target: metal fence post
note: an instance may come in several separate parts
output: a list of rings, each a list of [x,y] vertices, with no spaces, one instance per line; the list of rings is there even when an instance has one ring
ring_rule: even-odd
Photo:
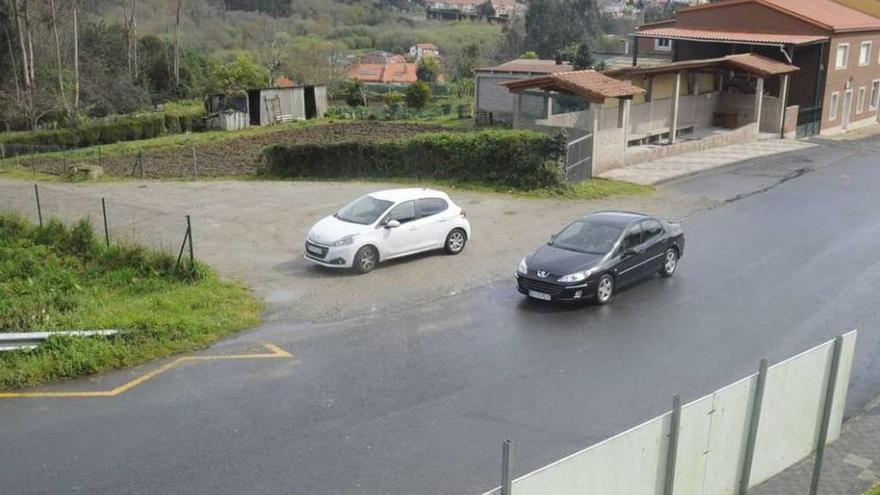
[[[826,443],[829,429],[840,360],[843,340],[843,336],[838,336],[834,341],[830,372],[825,389],[826,392],[823,406],[822,419],[816,449],[816,454],[812,476],[810,491],[810,495],[817,495]]]
[[[510,454],[511,440],[505,440],[502,444],[502,470],[501,491],[501,495],[511,495],[512,484],[510,476]]]
[[[187,229],[189,241],[189,251],[190,263],[191,261],[190,267],[191,271],[195,271],[194,260],[193,238],[192,234],[190,214],[186,216],[187,222]]]
[[[768,363],[765,358],[760,361],[756,385],[753,398],[753,404],[750,419],[748,433],[743,460],[743,466],[740,480],[739,495],[747,495],[749,491],[750,479],[759,424],[766,381],[768,367]]]
[[[673,408],[671,420],[664,481],[664,486],[663,495],[672,495],[674,490],[676,463],[681,417],[681,411],[682,407],[680,394],[673,397]]]
[[[101,167],[102,167],[102,148],[100,145],[97,147],[98,159],[98,166]]]
[[[37,184],[34,184],[34,188],[36,200],[37,209],[38,213],[39,225],[41,229],[43,227],[43,223],[39,193]]]
[[[103,218],[105,237],[106,245],[109,249],[110,243],[108,226],[108,222],[106,209],[105,198],[103,197],[101,198]]]

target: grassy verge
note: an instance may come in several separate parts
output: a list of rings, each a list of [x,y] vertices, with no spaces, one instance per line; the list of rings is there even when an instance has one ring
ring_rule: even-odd
[[[416,180],[409,178],[359,178],[355,181],[383,183],[392,183],[404,186],[421,187],[428,187],[446,190],[448,192],[457,190],[474,192],[502,194],[514,196],[541,199],[559,199],[592,200],[621,195],[645,195],[655,193],[655,187],[608,179],[596,178],[560,189],[550,188],[544,188],[528,190],[518,190],[489,183],[469,182],[430,179]],[[338,180],[302,179],[306,181],[337,182]],[[249,180],[264,180],[264,177],[250,177]]]
[[[880,482],[873,487],[873,488],[868,491],[865,495],[880,495]]]
[[[107,248],[95,241],[91,226],[85,220],[70,229],[55,220],[40,229],[13,215],[0,214],[0,332],[36,330],[89,329],[120,329],[123,333],[113,338],[53,338],[35,350],[0,352],[0,390],[32,386],[56,379],[68,378],[141,363],[164,355],[199,348],[222,336],[258,323],[262,305],[241,285],[220,280],[208,267],[198,264],[193,269],[175,267],[175,259],[169,255],[134,246],[114,246]]]
[[[331,123],[342,124],[364,122],[353,120],[314,119],[269,126],[255,126],[236,131],[211,131],[183,134],[174,134],[143,140],[118,142],[113,144],[87,147],[60,152],[54,152],[4,159],[0,159],[0,174],[9,174],[16,170],[27,171],[30,158],[42,161],[48,159],[67,160],[72,163],[78,160],[95,159],[99,156],[110,157],[121,155],[132,155],[138,152],[179,146],[198,145],[245,138],[267,134],[286,132],[291,130]],[[429,124],[458,129],[466,129],[474,126],[472,119],[460,120],[456,119],[447,121],[428,121],[409,120],[382,122],[390,124],[410,123],[415,124]]]

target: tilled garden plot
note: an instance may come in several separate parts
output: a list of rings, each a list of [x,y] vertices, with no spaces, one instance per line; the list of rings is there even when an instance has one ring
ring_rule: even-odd
[[[264,147],[274,144],[336,142],[346,140],[366,140],[398,139],[424,133],[454,130],[442,126],[422,124],[404,124],[365,122],[335,123],[294,129],[288,129],[206,143],[144,150],[140,160],[137,152],[111,155],[102,157],[100,164],[106,174],[113,176],[127,176],[155,178],[181,178],[243,176],[254,175],[257,170],[260,152]],[[24,162],[27,167],[39,172],[54,174],[62,173],[68,165],[99,165],[97,158],[63,160],[57,157],[49,158],[36,156]]]

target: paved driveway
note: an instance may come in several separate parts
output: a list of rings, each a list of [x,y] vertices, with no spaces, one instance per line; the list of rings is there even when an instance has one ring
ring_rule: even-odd
[[[46,183],[39,185],[44,217],[55,216],[70,220],[89,215],[97,227],[101,221],[101,197],[106,197],[111,234],[116,239],[132,239],[177,253],[184,234],[186,213],[192,216],[196,256],[216,267],[224,275],[243,281],[268,302],[268,320],[283,318],[287,321],[317,321],[350,317],[386,310],[400,309],[504,278],[512,274],[520,258],[573,218],[600,209],[640,210],[675,220],[711,202],[663,192],[641,197],[621,197],[598,201],[542,200],[511,197],[507,195],[449,191],[466,212],[473,225],[473,240],[462,255],[454,257],[433,253],[387,263],[369,275],[359,276],[312,266],[302,258],[304,237],[313,223],[363,193],[396,185],[367,183],[221,181],[213,182],[144,182],[89,184]],[[17,210],[36,220],[33,184],[15,180],[0,180],[0,209]]]

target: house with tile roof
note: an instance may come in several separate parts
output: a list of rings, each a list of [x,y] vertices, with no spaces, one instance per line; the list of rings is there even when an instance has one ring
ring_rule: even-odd
[[[787,88],[789,78],[800,71],[798,67],[753,53],[744,53],[646,66],[633,66],[600,72],[593,70],[565,70],[501,83],[513,96],[512,118],[514,127],[565,135],[567,139],[567,173],[570,179],[578,180],[616,168],[682,153],[756,140],[764,133],[777,137],[783,135],[788,109],[781,103],[787,96],[767,94],[765,81],[776,81],[778,88]]]
[[[376,84],[411,84],[417,82],[417,66],[413,63],[394,63],[376,64],[362,63],[352,67],[348,74],[349,78],[359,80],[365,83]]]
[[[502,83],[509,81],[573,70],[573,66],[567,62],[543,59],[529,59],[517,58],[495,66],[489,66],[476,69],[475,74],[475,100],[476,120],[478,124],[509,123],[513,120],[514,97]],[[543,105],[542,101],[527,97],[524,103],[526,107],[533,105]]]
[[[783,89],[781,79],[769,79],[763,90],[782,99],[784,108],[797,107],[795,132],[801,136],[836,133],[876,123],[880,104],[880,18],[870,14],[870,9],[855,10],[856,0],[722,0],[712,3],[679,9],[672,20],[640,26],[633,35],[638,41],[632,62],[638,67],[638,48],[644,48],[645,41],[669,50],[675,62],[714,58],[732,54],[751,53],[799,67],[800,71],[791,75]],[[734,84],[748,84],[753,77],[745,76],[747,81],[729,81]]]

